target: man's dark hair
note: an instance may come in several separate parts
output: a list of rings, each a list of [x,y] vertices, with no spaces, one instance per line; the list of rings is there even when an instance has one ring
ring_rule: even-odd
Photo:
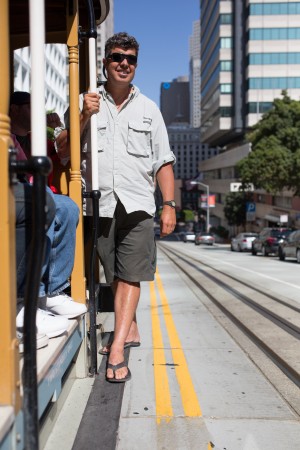
[[[132,48],[136,50],[136,55],[138,55],[139,48],[139,44],[133,36],[127,35],[129,34],[125,32],[121,32],[115,34],[106,41],[105,48],[105,57],[107,57],[111,52],[113,48],[118,47],[125,49],[130,49]]]

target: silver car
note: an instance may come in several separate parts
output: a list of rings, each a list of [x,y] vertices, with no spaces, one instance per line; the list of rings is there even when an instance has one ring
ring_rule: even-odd
[[[250,251],[252,247],[252,241],[256,238],[258,234],[257,233],[247,232],[243,232],[245,233],[240,233],[235,237],[231,239],[231,251],[237,251],[241,252],[244,251]]]
[[[195,232],[190,231],[186,231],[185,233],[184,231],[183,237],[182,239],[184,243],[191,242],[195,242]]]
[[[209,245],[213,245],[215,242],[215,238],[212,234],[204,232],[202,232],[197,234],[196,233],[195,241],[195,245],[205,244]]]

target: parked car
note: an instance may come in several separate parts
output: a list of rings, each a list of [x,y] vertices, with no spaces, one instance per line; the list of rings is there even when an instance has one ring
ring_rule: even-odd
[[[285,260],[285,258],[295,258],[299,264],[300,262],[300,230],[296,230],[291,233],[286,240],[280,243],[278,250],[278,255],[281,261]]]
[[[288,228],[264,228],[259,234],[257,238],[252,242],[252,254],[255,255],[260,252],[265,256],[267,256],[272,253],[276,255],[278,252],[279,244],[285,240],[286,240],[293,230]]]
[[[185,232],[184,233],[182,239],[184,243],[190,242],[194,242],[195,240],[195,232],[191,231],[187,231]]]
[[[244,233],[239,233],[237,236],[232,238],[231,241],[231,251],[240,251],[238,252],[246,251],[250,251],[252,248],[252,244],[253,240],[259,235],[257,233],[247,232],[242,232]]]
[[[215,238],[212,234],[204,232],[200,232],[202,233],[197,233],[195,237],[195,245],[205,244],[209,245],[213,245],[215,242]]]

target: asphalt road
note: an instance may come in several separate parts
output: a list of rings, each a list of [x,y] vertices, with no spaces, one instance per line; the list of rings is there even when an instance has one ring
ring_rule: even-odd
[[[265,257],[261,255],[254,256],[249,252],[231,252],[229,244],[216,244],[212,246],[201,245],[197,246],[193,243],[184,243],[171,236],[167,239],[162,239],[161,242],[167,242],[171,246],[185,252],[186,255],[197,256],[201,255],[201,258],[208,263],[213,263],[214,267],[225,272],[239,277],[243,280],[251,283],[255,286],[265,289],[270,293],[281,296],[284,298],[288,298],[300,303],[300,265],[293,259],[287,259],[281,262],[278,257],[274,256]]]

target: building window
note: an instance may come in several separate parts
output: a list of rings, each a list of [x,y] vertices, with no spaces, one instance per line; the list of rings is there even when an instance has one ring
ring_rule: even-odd
[[[220,24],[232,24],[232,15],[231,13],[228,13],[224,14],[220,14]]]
[[[232,117],[233,115],[233,108],[231,107],[220,107],[219,109],[219,113],[221,117]]]
[[[290,53],[259,53],[249,54],[248,58],[249,64],[253,65],[257,65],[288,64],[300,64],[300,53],[296,52],[292,52]]]
[[[300,77],[273,77],[271,78],[249,78],[248,83],[249,89],[295,89],[300,88]]]
[[[232,48],[232,38],[230,37],[224,37],[220,39],[220,47],[223,48]]]
[[[300,2],[289,2],[291,3],[284,2],[279,3],[265,3],[249,4],[249,15],[281,15],[300,14]]]
[[[291,39],[295,40],[300,39],[300,28],[258,28],[254,29],[249,29],[249,40],[287,40]]]
[[[223,84],[220,84],[220,92],[223,93],[232,93],[232,83],[227,83]]]
[[[224,59],[224,61],[220,61],[220,71],[232,71],[232,61],[230,60],[225,61]]]
[[[291,208],[292,206],[292,197],[275,196],[273,200],[273,205],[278,207],[287,208]]]
[[[248,113],[258,113],[262,114],[268,111],[272,108],[273,104],[272,102],[249,102],[248,105]]]

